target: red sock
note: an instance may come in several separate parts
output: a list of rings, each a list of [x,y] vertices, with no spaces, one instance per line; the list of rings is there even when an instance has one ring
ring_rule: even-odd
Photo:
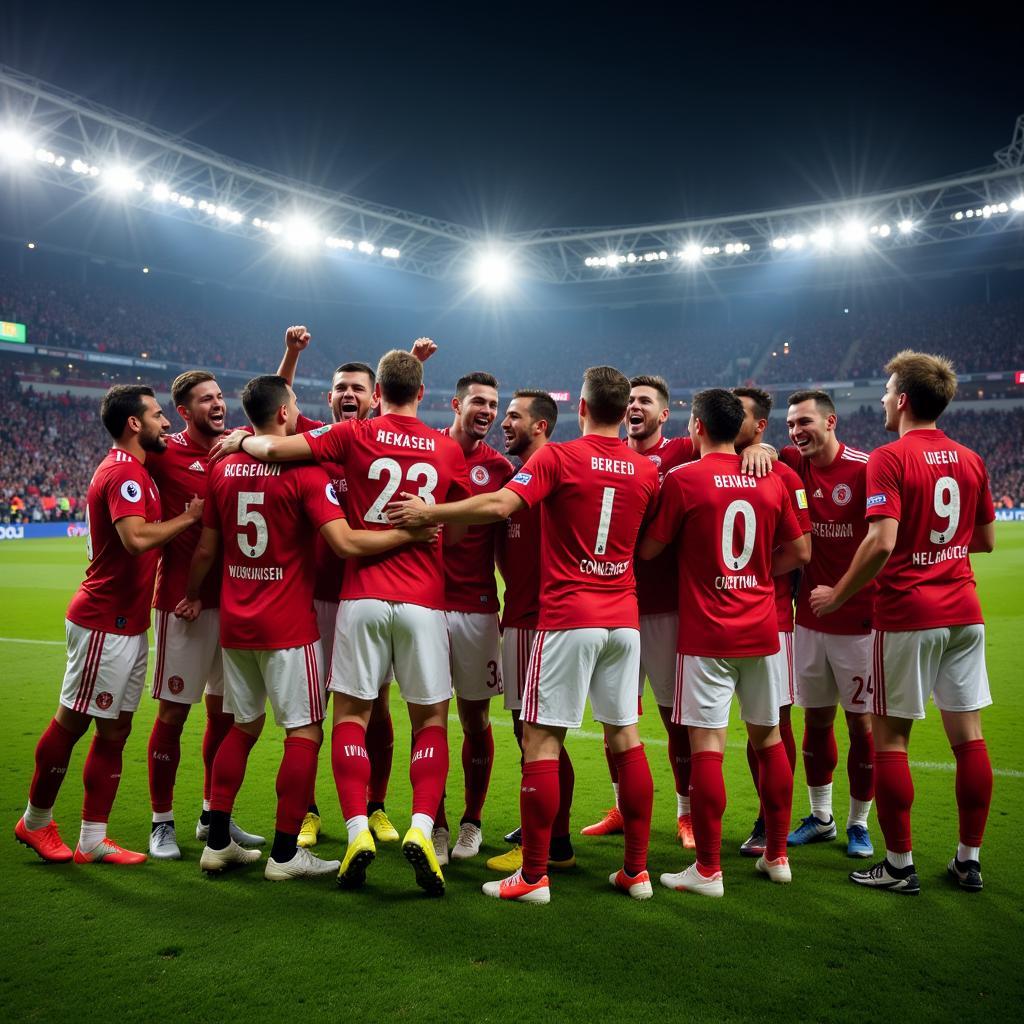
[[[570,832],[569,822],[574,789],[575,778],[573,765],[567,750],[563,747],[560,752],[559,763],[559,807],[552,826],[552,837],[559,838],[568,836]]]
[[[746,755],[748,767],[752,778],[755,790],[759,797],[758,821],[763,822],[765,812],[763,803],[760,799],[760,768],[757,753],[748,737],[746,745]]]
[[[765,814],[766,856],[770,861],[786,856],[787,843],[792,811],[793,777],[784,744],[780,742],[757,752],[760,765],[760,790]]]
[[[332,732],[331,758],[334,777],[341,808],[346,820],[366,814],[367,788],[371,773],[371,766],[366,745],[366,729],[357,721],[344,721],[337,723]]]
[[[795,739],[791,719],[780,719],[779,727],[781,739],[785,749],[790,767],[791,773],[795,773],[797,758]]]
[[[634,876],[646,869],[653,801],[653,781],[643,745],[641,744],[615,756],[620,782],[619,805],[623,819],[624,841],[624,867],[627,874]]]
[[[904,751],[875,751],[875,795],[878,820],[885,839],[886,848],[895,853],[908,853],[912,850],[910,817],[914,796],[914,788],[908,761],[908,754]]]
[[[219,744],[212,769],[210,804],[211,810],[230,814],[236,797],[244,778],[248,758],[257,738],[233,726]]]
[[[107,822],[119,786],[122,770],[123,751],[126,740],[110,740],[96,733],[86,759],[83,772],[84,796],[82,818],[87,821]]]
[[[866,733],[851,732],[847,763],[847,770],[851,797],[859,801],[871,801],[874,796],[874,748],[873,735],[870,731]]]
[[[392,718],[389,713],[386,718],[371,718],[366,731],[365,743],[370,762],[370,775],[367,791],[368,802],[385,803],[393,763],[394,731]]]
[[[29,792],[29,799],[33,806],[41,809],[52,808],[65,777],[73,749],[80,736],[75,735],[53,719],[39,739],[35,752],[35,768]]]
[[[213,774],[213,765],[219,747],[231,730],[234,723],[233,716],[224,712],[211,711],[208,706],[206,726],[202,743],[202,754],[204,766],[204,799],[210,802],[212,794]]]
[[[293,736],[285,738],[283,755],[276,782],[277,802],[276,830],[287,835],[298,835],[304,817],[306,813],[315,781],[320,744],[313,739]]]
[[[608,767],[611,780],[613,784],[618,784],[619,781],[617,768],[614,757],[606,741],[604,747],[604,751]]]
[[[560,796],[558,759],[546,759],[526,763],[523,768],[520,802],[520,812],[522,827],[523,876],[529,883],[538,881],[546,874],[553,824],[559,809]]]
[[[413,791],[412,812],[425,814],[433,817],[442,798],[449,768],[449,750],[446,729],[441,726],[429,726],[420,730],[415,736],[409,771]]]
[[[482,732],[464,735],[462,749],[462,763],[465,781],[465,811],[464,818],[474,821],[481,821],[483,806],[487,795],[494,757],[494,742],[491,726]]]
[[[723,754],[715,751],[701,751],[692,753],[690,791],[692,820],[697,856],[697,865],[707,874],[721,869],[720,860],[722,821],[726,805],[726,794],[723,772]]]
[[[815,787],[832,784],[834,771],[838,762],[838,752],[833,725],[828,726],[816,728],[805,725],[802,747],[802,753],[807,785]]]
[[[155,719],[148,746],[149,783],[152,811],[162,813],[172,811],[174,786],[181,754],[181,745],[180,741],[184,723],[171,723],[162,721],[159,717]]]
[[[667,726],[668,742],[668,754],[675,781],[675,786],[677,794],[685,796],[689,793],[691,751],[688,727],[671,723]]]
[[[983,738],[956,745],[953,749],[956,760],[956,774],[955,791],[959,814],[959,836],[961,844],[971,847],[981,847],[990,806],[993,786],[993,775],[986,744]]]

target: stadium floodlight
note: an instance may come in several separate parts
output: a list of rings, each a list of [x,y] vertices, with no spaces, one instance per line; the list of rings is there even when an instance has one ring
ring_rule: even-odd
[[[805,235],[798,233],[789,238],[789,246],[798,250],[803,248],[806,242]]]
[[[891,233],[891,228],[888,223],[884,223],[878,227],[878,235],[883,238],[889,237]]]
[[[1024,211],[1024,196],[1019,196],[1011,201],[1010,206],[1013,210],[1019,212]]]
[[[782,251],[788,248],[790,241],[787,237],[777,237],[772,240],[772,247],[777,250]]]
[[[33,147],[27,138],[17,131],[11,130],[5,130],[0,133],[0,156],[12,162],[29,159],[33,152]]]
[[[481,254],[478,258],[474,267],[473,275],[477,286],[491,292],[496,292],[501,290],[509,284],[512,278],[512,265],[508,255],[497,250],[493,250]]]
[[[371,256],[376,250],[375,244],[368,241],[364,240],[359,242],[357,247],[358,251]]]
[[[840,232],[840,236],[844,244],[851,248],[860,247],[867,241],[868,235],[868,230],[862,222],[855,220],[851,220],[844,223]],[[831,241],[831,234],[828,240]]]
[[[908,235],[912,233],[914,229],[914,222],[909,219],[905,218],[899,221],[898,226],[899,232],[903,235]]]
[[[381,256],[388,259],[396,259],[400,258],[400,250],[394,247],[383,247],[381,250]]]
[[[102,174],[104,184],[113,194],[124,194],[133,189],[140,190],[145,186],[137,178],[132,170],[124,166],[116,165],[104,170]]]
[[[157,183],[152,186],[151,193],[154,199],[161,202],[166,201],[170,198],[171,194],[169,187],[163,183]]]
[[[302,216],[294,216],[282,224],[282,241],[287,248],[295,252],[309,253],[321,240],[321,236],[312,220]]]
[[[680,258],[686,262],[692,264],[698,263],[702,255],[700,246],[694,243],[689,243],[679,254]]]
[[[811,236],[811,240],[819,249],[828,249],[832,244],[834,236],[832,231],[828,228],[822,227],[814,232]]]

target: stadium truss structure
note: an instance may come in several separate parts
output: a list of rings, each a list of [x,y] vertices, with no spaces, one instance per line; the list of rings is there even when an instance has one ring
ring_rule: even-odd
[[[494,236],[475,228],[390,207],[307,184],[220,154],[0,65],[0,165],[29,170],[43,180],[83,194],[114,192],[127,205],[195,222],[209,228],[301,250],[322,250],[325,256],[372,261],[439,281],[478,276],[481,265],[489,264],[520,278],[563,284],[693,272],[713,273],[758,264],[816,258],[839,259],[867,249],[884,252],[1024,229],[1024,115],[1018,118],[1011,143],[996,153],[993,166],[946,179],[875,194],[755,213],[613,228],[552,228]]]

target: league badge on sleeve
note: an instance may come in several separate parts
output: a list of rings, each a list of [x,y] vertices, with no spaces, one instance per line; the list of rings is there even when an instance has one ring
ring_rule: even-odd
[[[806,490],[801,488],[796,491],[797,504],[800,509],[808,509],[808,502]]]
[[[325,424],[308,432],[308,436],[318,437],[328,432],[331,428],[332,424]]]
[[[126,480],[121,484],[120,492],[123,498],[128,501],[137,502],[141,499],[143,491],[140,485],[135,480]]]
[[[333,504],[340,507],[340,504],[335,486],[332,482],[328,482],[325,488],[325,494],[328,500]]]

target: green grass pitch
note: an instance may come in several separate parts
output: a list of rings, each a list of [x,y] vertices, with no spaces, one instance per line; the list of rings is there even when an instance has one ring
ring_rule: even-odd
[[[448,893],[442,901],[422,897],[399,850],[382,847],[363,892],[343,893],[332,882],[273,885],[256,868],[211,881],[198,870],[199,845],[191,835],[201,796],[201,708],[186,727],[176,803],[184,860],[129,869],[45,865],[13,840],[11,831],[25,804],[35,742],[56,704],[63,667],[63,611],[84,567],[84,544],[74,541],[7,542],[0,547],[2,806],[7,838],[0,845],[3,928],[0,991],[8,1020],[335,1020],[598,1021],[615,1017],[657,1020],[1000,1020],[1024,1005],[1020,952],[1024,931],[1019,825],[1024,811],[1024,686],[1015,653],[1024,634],[1024,528],[1008,523],[999,528],[997,553],[974,560],[989,628],[988,658],[996,705],[984,717],[997,782],[983,858],[986,891],[974,897],[953,889],[944,874],[957,837],[952,761],[936,712],[914,731],[911,753],[915,776],[914,847],[923,895],[911,900],[856,889],[845,879],[851,864],[838,842],[797,851],[791,887],[772,886],[736,853],[756,812],[739,723],[732,726],[726,768],[729,803],[724,827],[727,898],[715,902],[656,888],[654,900],[638,905],[610,891],[606,877],[621,864],[621,838],[577,839],[578,868],[554,879],[550,907],[500,905],[481,896],[485,857],[447,869]],[[149,827],[145,749],[155,705],[145,696],[128,747],[110,834],[128,846],[144,850]],[[650,713],[641,721],[657,789],[650,861],[652,873],[681,868],[688,860],[674,842],[675,804],[662,727]],[[505,850],[500,835],[517,823],[518,759],[508,715],[495,704],[496,764],[484,825],[486,856]],[[245,826],[272,835],[280,733],[269,725],[252,758],[235,813]],[[610,790],[597,725],[589,723],[568,740],[577,774],[573,829],[595,820],[609,804]],[[399,829],[408,824],[408,721],[396,695],[396,757],[388,808]],[[324,751],[318,789],[326,830],[318,852],[338,857],[345,835]],[[85,743],[79,744],[55,814],[72,846],[77,833]],[[454,725],[450,805],[460,805],[458,728]],[[836,809],[842,826],[847,794],[843,768],[836,775]],[[807,797],[799,767],[794,812],[804,813]],[[872,836],[882,840],[872,813]]]

